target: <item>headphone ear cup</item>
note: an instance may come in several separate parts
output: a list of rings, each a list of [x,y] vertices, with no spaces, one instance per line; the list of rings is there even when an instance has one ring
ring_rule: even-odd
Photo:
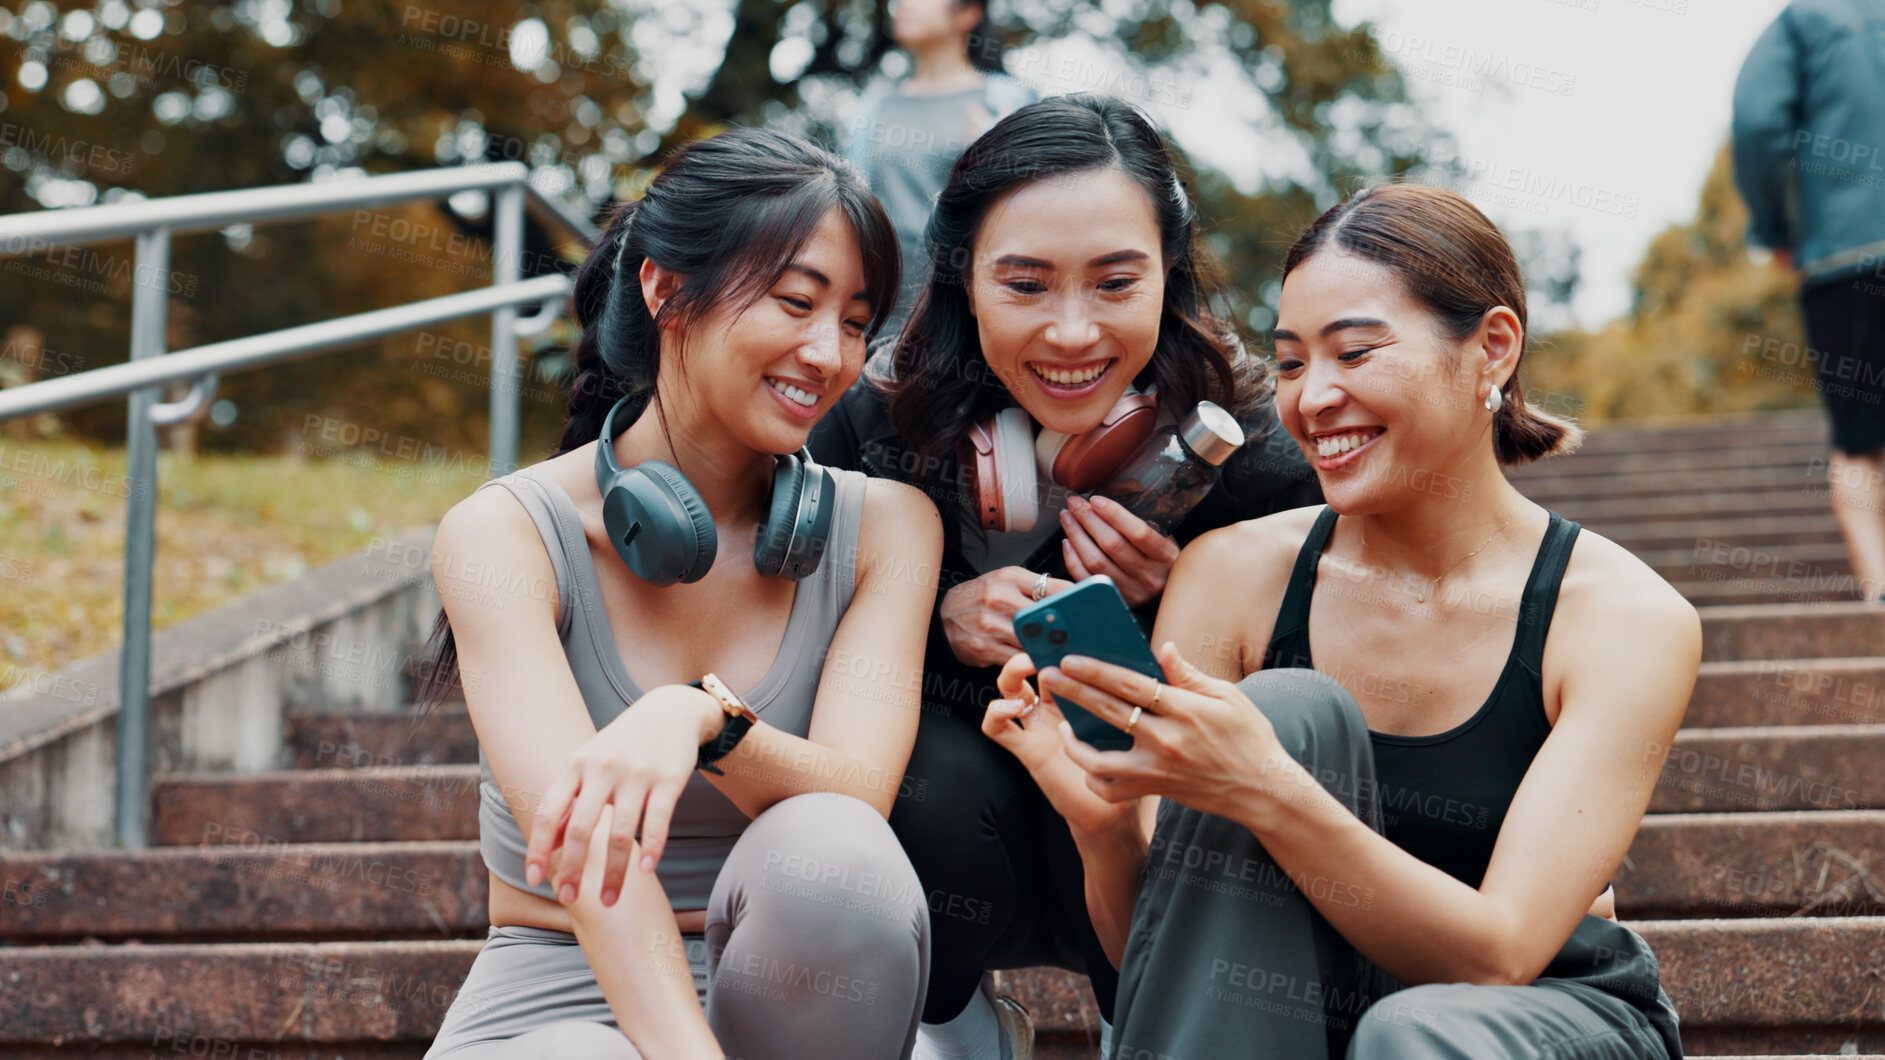
[[[1001,411],[996,418],[994,454],[1005,524],[997,529],[1027,533],[1034,529],[1038,516],[1037,478],[1034,442],[1029,414],[1021,407],[1011,407]]]
[[[658,587],[701,580],[711,568],[717,549],[717,533],[706,505],[679,471],[664,462],[651,460],[618,474],[603,493],[604,526],[619,556],[638,577]]]
[[[829,541],[831,525],[835,514],[835,481],[829,472],[811,462],[807,453],[782,455],[775,464],[773,489],[766,523],[761,528],[754,547],[754,566],[763,577],[781,576],[799,581],[817,570]]]
[[[795,455],[776,459],[773,470],[773,480],[767,517],[758,529],[754,551],[754,567],[763,576],[772,577],[782,573],[792,541],[803,483],[803,475]]]

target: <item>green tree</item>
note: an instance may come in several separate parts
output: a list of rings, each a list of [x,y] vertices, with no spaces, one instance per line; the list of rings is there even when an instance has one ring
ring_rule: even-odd
[[[1748,215],[1732,184],[1728,153],[1724,146],[1703,185],[1695,218],[1662,231],[1650,244],[1633,277],[1634,304],[1627,314],[1594,333],[1578,331],[1554,334],[1526,366],[1532,389],[1576,398],[1589,422],[1690,416],[1811,406],[1817,401],[1797,307],[1798,278],[1775,265],[1750,262],[1742,239]]]
[[[664,149],[734,122],[771,124],[832,141],[862,86],[889,66],[888,0],[725,0],[724,7],[673,0],[391,0],[376,4],[326,0],[28,0],[0,13],[0,212],[398,171],[505,158],[528,162],[538,186],[589,214],[636,193]],[[1198,7],[1185,0],[1017,0],[996,8],[1022,55],[1056,41],[1083,39],[1113,57],[1094,75],[1038,77],[1043,93],[1098,89],[1132,97],[1147,76],[1191,90],[1211,71],[1229,69],[1271,115],[1259,132],[1265,149],[1301,154],[1306,175],[1283,178],[1198,170],[1188,180],[1235,287],[1230,311],[1262,331],[1275,292],[1248,279],[1273,276],[1291,235],[1357,182],[1407,173],[1431,139],[1366,26],[1338,26],[1326,0],[1235,0]],[[171,350],[447,292],[489,281],[488,217],[471,202],[449,209],[432,205],[179,238],[173,251]],[[474,320],[224,382],[222,392],[240,411],[233,424],[204,433],[206,447],[346,446],[347,423],[465,453],[481,450],[485,431],[486,325]],[[124,245],[0,264],[0,334],[34,332],[57,354],[31,363],[99,366],[126,357],[131,251]],[[535,356],[524,399],[525,457],[553,441],[561,406],[554,375],[562,360],[554,343]],[[66,416],[72,430],[109,439],[121,436],[120,405]],[[526,274],[570,268],[571,262],[532,228]],[[1212,107],[1218,100],[1194,90],[1185,106]]]

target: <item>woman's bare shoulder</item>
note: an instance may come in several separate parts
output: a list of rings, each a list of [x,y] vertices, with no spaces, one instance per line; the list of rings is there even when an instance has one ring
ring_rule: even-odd
[[[1186,546],[1173,569],[1161,610],[1161,638],[1170,635],[1197,642],[1192,650],[1206,650],[1205,645],[1236,644],[1240,673],[1257,668],[1267,645],[1297,555],[1324,506],[1315,505],[1230,524],[1199,536]]]
[[[1314,505],[1229,524],[1202,534],[1186,546],[1178,562],[1233,580],[1241,589],[1274,582],[1279,586],[1286,582],[1296,556],[1325,505]]]

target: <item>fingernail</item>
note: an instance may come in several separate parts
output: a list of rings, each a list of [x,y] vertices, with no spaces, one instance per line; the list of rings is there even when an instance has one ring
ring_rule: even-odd
[[[1086,500],[1078,495],[1070,495],[1068,501],[1068,507],[1076,512],[1089,503]]]
[[[564,884],[559,893],[562,902],[567,903],[573,902],[576,896],[576,891],[573,885]]]
[[[644,873],[652,873],[654,870],[654,859],[648,855],[644,855],[641,861],[641,868]]]
[[[1072,526],[1074,516],[1068,512],[1063,511],[1059,517],[1063,526]]]
[[[605,906],[612,906],[618,898],[618,892],[612,890],[608,890],[601,893],[601,903]]]
[[[526,866],[526,880],[528,885],[533,887],[539,885],[542,881],[543,872],[540,866],[534,863],[532,863]]]

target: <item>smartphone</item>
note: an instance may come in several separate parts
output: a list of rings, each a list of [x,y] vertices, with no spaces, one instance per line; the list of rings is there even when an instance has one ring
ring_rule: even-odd
[[[1162,681],[1164,675],[1145,637],[1112,580],[1100,574],[1018,611],[1013,620],[1016,637],[1038,671],[1057,664],[1067,655],[1076,654],[1119,665]],[[1132,737],[1069,700],[1055,700],[1077,737],[1099,750],[1120,750],[1132,747]]]

